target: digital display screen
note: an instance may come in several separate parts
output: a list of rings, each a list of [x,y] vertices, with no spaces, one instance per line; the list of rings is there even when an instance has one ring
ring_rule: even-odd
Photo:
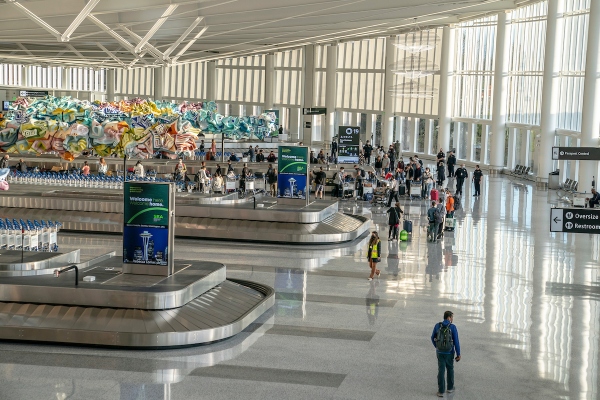
[[[360,127],[340,126],[338,133],[338,163],[345,164],[358,164],[359,160],[360,131]]]

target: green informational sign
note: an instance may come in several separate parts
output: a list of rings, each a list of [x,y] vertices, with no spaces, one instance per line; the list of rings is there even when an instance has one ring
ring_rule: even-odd
[[[161,184],[152,184],[133,182],[125,182],[124,221],[125,225],[145,225],[154,227],[157,226],[168,226],[169,220],[169,186]]]
[[[124,217],[123,240],[123,265],[153,266],[168,267],[163,269],[155,269],[127,267],[126,273],[132,273],[169,276],[172,272],[172,257],[169,253],[173,248],[174,227],[173,208],[174,204],[172,184],[164,183],[142,182],[126,182],[124,188]]]
[[[279,146],[278,170],[279,174],[306,174],[308,169],[308,153],[306,147],[290,146]]]

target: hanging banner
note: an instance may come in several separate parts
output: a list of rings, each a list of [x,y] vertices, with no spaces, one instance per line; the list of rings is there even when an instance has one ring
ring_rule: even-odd
[[[304,204],[307,200],[308,176],[309,148],[305,146],[280,146],[278,150],[278,199],[295,199],[300,200]]]
[[[123,240],[123,272],[128,273],[152,275],[162,275],[169,276],[173,271],[173,259],[172,255],[174,239],[174,184],[166,183],[138,182],[126,182],[124,189],[124,217]]]
[[[360,127],[344,126],[340,126],[338,132],[338,163],[343,164],[358,164],[359,160],[360,129]]]

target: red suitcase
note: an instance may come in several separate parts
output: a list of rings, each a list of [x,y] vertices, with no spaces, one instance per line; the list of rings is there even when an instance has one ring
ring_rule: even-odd
[[[431,200],[434,201],[438,201],[439,199],[439,193],[437,189],[432,189],[430,195]]]

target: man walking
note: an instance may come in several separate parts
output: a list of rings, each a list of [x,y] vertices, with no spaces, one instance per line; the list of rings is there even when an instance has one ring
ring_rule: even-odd
[[[473,174],[473,180],[475,188],[475,192],[474,196],[480,196],[481,185],[483,178],[483,173],[479,165],[476,165],[476,168]]]
[[[436,350],[438,362],[438,388],[437,397],[444,397],[444,392],[451,393],[455,391],[454,382],[454,360],[460,361],[461,356],[459,340],[457,328],[453,323],[453,313],[447,310],[444,314],[444,320],[435,325],[431,336],[431,340]],[[445,385],[446,383],[444,375],[445,371],[447,374],[447,391]],[[456,352],[456,358],[453,357]]]
[[[364,155],[365,161],[367,165],[370,165],[370,159],[372,154],[373,148],[368,140],[367,141],[363,148]]]
[[[459,167],[456,171],[456,194],[458,195],[462,195],[462,189],[464,182],[468,177],[468,172],[465,167],[465,164],[461,164],[460,169]]]
[[[456,161],[457,163],[456,157],[452,151],[449,151],[447,162],[448,172],[448,176],[451,177],[455,177],[455,169]]]
[[[323,166],[322,168],[321,166],[318,172],[312,172],[315,177],[316,188],[315,199],[323,199],[324,191],[324,187],[326,179],[326,174],[323,170]]]

